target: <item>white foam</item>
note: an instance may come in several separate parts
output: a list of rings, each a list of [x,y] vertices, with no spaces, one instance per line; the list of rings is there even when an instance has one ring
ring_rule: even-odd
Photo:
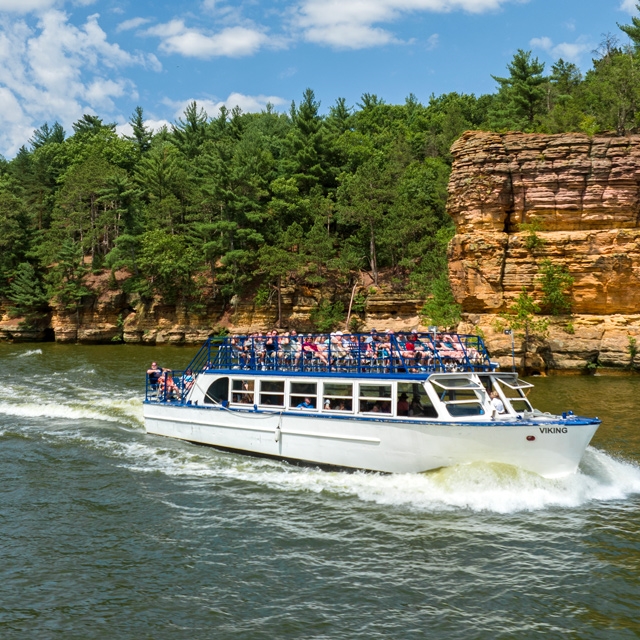
[[[450,467],[424,474],[384,475],[365,473],[340,473],[293,467],[284,463],[236,456],[203,449],[168,444],[166,449],[153,448],[146,441],[124,445],[122,452],[128,459],[126,466],[141,471],[160,471],[168,475],[198,478],[225,478],[266,485],[278,491],[327,492],[388,506],[420,511],[433,512],[465,509],[477,512],[513,513],[525,511],[537,511],[550,508],[576,508],[594,501],[622,500],[640,492],[640,468],[632,463],[619,461],[596,449],[588,448],[580,472],[562,479],[547,479],[508,465],[480,463]]]
[[[35,349],[33,350],[29,350],[23,353],[18,354],[17,353],[15,357],[19,358],[28,357],[36,355],[42,355],[42,352],[43,353],[41,349]]]
[[[5,415],[28,418],[40,418],[38,417],[65,419],[70,420],[82,420],[86,419],[113,422],[121,422],[119,418],[114,416],[84,408],[74,407],[69,405],[53,403],[36,404],[34,403],[8,403],[0,402],[0,414]]]

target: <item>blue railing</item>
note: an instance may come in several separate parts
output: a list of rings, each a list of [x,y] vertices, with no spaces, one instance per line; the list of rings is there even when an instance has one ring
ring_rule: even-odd
[[[184,403],[197,374],[203,371],[223,371],[234,370],[347,374],[363,374],[382,375],[463,371],[469,373],[495,370],[481,336],[472,335],[421,333],[344,334],[337,332],[332,334],[282,335],[267,335],[235,336],[208,339],[184,371],[164,371],[155,385],[147,379],[147,400]]]

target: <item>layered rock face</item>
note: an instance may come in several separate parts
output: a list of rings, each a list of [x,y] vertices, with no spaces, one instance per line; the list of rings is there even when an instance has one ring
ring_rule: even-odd
[[[504,340],[491,332],[497,318],[509,308],[524,286],[538,301],[542,296],[538,272],[544,259],[565,267],[574,279],[571,294],[573,318],[553,319],[548,338],[538,344],[538,357],[533,359],[532,367],[578,369],[597,364],[622,368],[630,364],[632,340],[640,335],[640,137],[590,137],[580,134],[545,135],[512,133],[467,132],[453,146],[454,163],[449,186],[448,211],[456,223],[457,233],[449,247],[450,276],[454,295],[466,314],[483,327],[502,360],[506,359]]]

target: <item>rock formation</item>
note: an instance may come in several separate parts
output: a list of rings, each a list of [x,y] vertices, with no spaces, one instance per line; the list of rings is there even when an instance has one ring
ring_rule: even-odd
[[[597,366],[624,367],[631,365],[633,339],[640,339],[640,137],[590,137],[580,134],[545,135],[513,133],[466,132],[452,147],[454,162],[450,180],[448,210],[455,221],[457,232],[449,247],[449,266],[453,292],[469,323],[480,325],[503,364],[510,360],[510,340],[499,334],[499,320],[524,288],[539,301],[542,296],[538,271],[544,259],[565,267],[574,279],[571,294],[572,317],[552,319],[548,336],[537,341],[537,353],[527,364],[540,369],[593,369]]]

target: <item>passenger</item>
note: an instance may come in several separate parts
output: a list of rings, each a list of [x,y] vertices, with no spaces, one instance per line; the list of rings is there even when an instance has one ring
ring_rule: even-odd
[[[408,402],[408,397],[406,393],[402,393],[399,397],[397,405],[397,416],[409,416],[410,406]]]
[[[183,387],[186,395],[190,390],[193,386],[194,382],[194,378],[190,369],[187,369],[183,376]]]
[[[331,408],[331,403],[329,399],[327,398],[324,403],[324,410],[330,410]]]
[[[148,380],[149,385],[153,391],[157,391],[159,386],[159,382],[161,378],[163,370],[161,366],[160,368],[156,362],[152,362],[151,367],[147,370]]]
[[[504,404],[500,398],[498,392],[495,390],[490,393],[491,403],[493,407],[493,418],[497,414],[502,414],[506,413]]]
[[[409,416],[418,416],[423,415],[424,409],[420,401],[419,396],[414,395],[411,402],[409,410]]]
[[[315,407],[313,403],[311,402],[310,398],[305,397],[303,402],[297,405],[298,410],[299,409],[314,409]]]

